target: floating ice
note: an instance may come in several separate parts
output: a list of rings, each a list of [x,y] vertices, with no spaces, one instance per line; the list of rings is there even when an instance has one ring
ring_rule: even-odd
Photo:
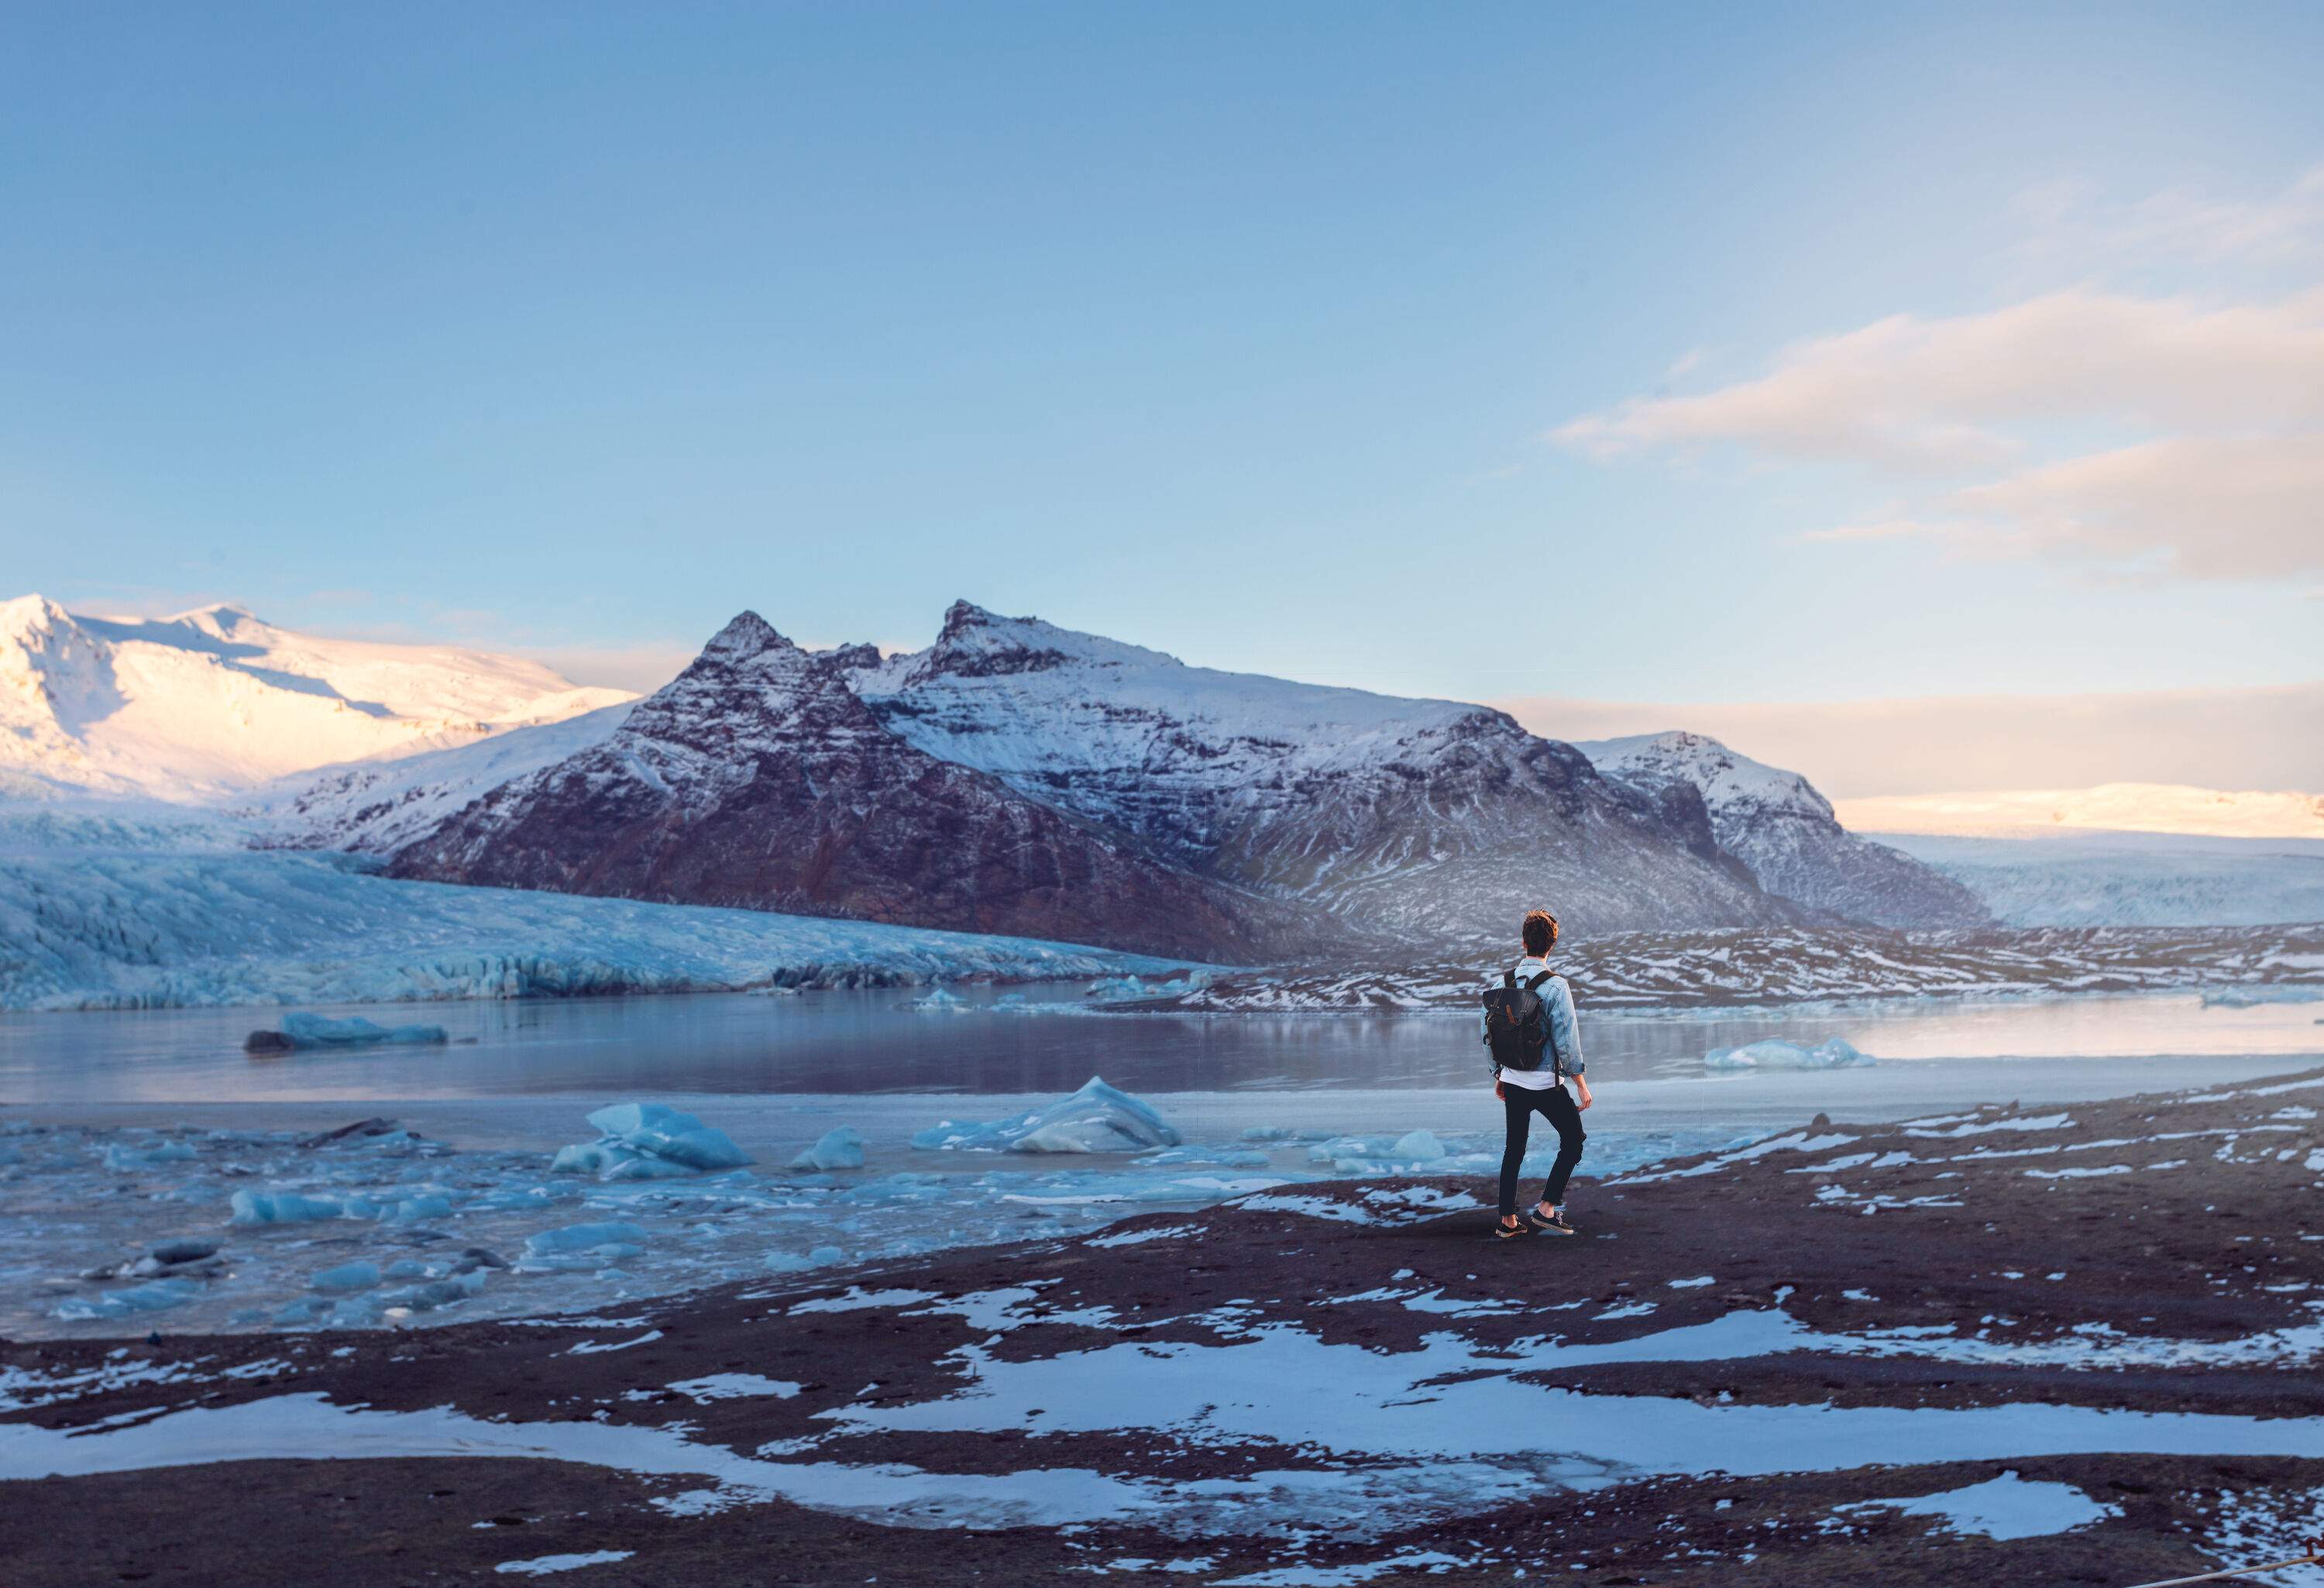
[[[538,1232],[527,1238],[528,1253],[535,1256],[593,1250],[613,1245],[624,1245],[643,1248],[649,1239],[646,1232],[635,1223],[614,1221],[572,1225]]]
[[[1180,996],[1209,986],[1211,978],[1207,972],[1194,972],[1164,979],[1149,979],[1132,974],[1099,978],[1085,989],[1085,998],[1096,1002],[1123,1002]]]
[[[309,1280],[310,1288],[328,1292],[349,1292],[367,1289],[377,1286],[382,1280],[382,1270],[375,1262],[356,1261],[340,1265],[318,1272]]]
[[[1706,1068],[1730,1070],[1816,1070],[1870,1066],[1876,1062],[1844,1040],[1834,1037],[1812,1048],[1780,1039],[1765,1040],[1737,1048],[1719,1048],[1705,1054],[1702,1062]]]
[[[182,1142],[164,1142],[141,1148],[126,1143],[116,1143],[106,1148],[103,1160],[108,1170],[125,1171],[153,1167],[165,1163],[194,1160],[198,1157],[193,1148]]]
[[[722,1131],[705,1125],[697,1117],[657,1103],[613,1104],[587,1115],[588,1122],[601,1131],[600,1140],[560,1148],[550,1163],[550,1173],[590,1174],[607,1181],[629,1181],[684,1177],[704,1172],[737,1168],[752,1159]]]
[[[2267,1004],[2324,1002],[2324,986],[2278,983],[2206,989],[2200,994],[2201,1007],[2251,1008]]]
[[[355,1215],[348,1204],[331,1198],[309,1196],[290,1192],[265,1193],[237,1189],[230,1197],[230,1224],[245,1226],[326,1221]]]
[[[918,1000],[909,1001],[908,1007],[923,1012],[952,1013],[967,1012],[972,1006],[964,999],[937,986]]]
[[[66,1321],[111,1320],[176,1307],[192,1300],[200,1293],[200,1285],[191,1278],[162,1279],[122,1291],[105,1292],[94,1300],[81,1297],[69,1298],[56,1307],[54,1316]]]
[[[361,1017],[337,1019],[296,1011],[284,1016],[281,1030],[254,1029],[246,1040],[245,1048],[253,1053],[385,1045],[408,1046],[438,1045],[448,1042],[447,1030],[439,1025],[414,1024],[387,1027]]]
[[[842,1126],[826,1132],[812,1146],[792,1159],[789,1167],[795,1169],[826,1171],[862,1168],[865,1163],[863,1137],[852,1127]]]
[[[980,1123],[946,1121],[912,1136],[911,1146],[920,1149],[955,1149],[1035,1153],[1127,1152],[1180,1145],[1181,1136],[1148,1104],[1094,1076],[1074,1094],[1009,1120]]]

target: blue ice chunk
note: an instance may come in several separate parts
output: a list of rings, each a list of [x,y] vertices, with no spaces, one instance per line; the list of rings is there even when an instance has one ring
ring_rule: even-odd
[[[162,1142],[141,1149],[124,1142],[107,1146],[104,1154],[105,1167],[116,1171],[125,1171],[152,1167],[163,1163],[191,1160],[198,1155],[190,1146],[180,1142]]]
[[[309,1282],[310,1289],[327,1292],[348,1292],[370,1288],[380,1283],[383,1276],[377,1264],[367,1261],[354,1261],[322,1270],[312,1276]]]
[[[608,1182],[630,1182],[656,1179],[690,1177],[699,1172],[687,1165],[655,1157],[640,1154],[614,1163],[600,1177]]]
[[[752,1161],[724,1132],[704,1124],[698,1118],[664,1104],[631,1103],[610,1105],[588,1114],[588,1122],[596,1127],[609,1144],[618,1142],[641,1152],[704,1172],[738,1168]]]
[[[417,1024],[386,1027],[360,1017],[336,1019],[297,1011],[284,1016],[281,1033],[294,1048],[326,1048],[383,1044],[395,1045],[436,1045],[448,1042],[447,1033],[443,1026]]]
[[[1790,1041],[1769,1039],[1735,1048],[1720,1048],[1706,1053],[1702,1062],[1706,1068],[1744,1071],[1784,1070],[1817,1070],[1871,1066],[1875,1061],[1841,1039],[1831,1038],[1812,1048]]]
[[[863,1137],[852,1127],[842,1126],[826,1132],[812,1146],[792,1159],[789,1168],[796,1169],[828,1171],[862,1168],[865,1162]]]
[[[1180,1145],[1181,1137],[1150,1105],[1093,1077],[1074,1094],[1015,1118],[982,1123],[944,1122],[910,1138],[913,1148],[922,1149],[1002,1150],[1025,1153],[1074,1153],[1129,1152]]]
[[[441,1195],[423,1195],[400,1200],[381,1209],[377,1216],[383,1222],[408,1223],[447,1217],[452,1212],[451,1200]]]
[[[345,1215],[346,1206],[337,1200],[285,1192],[271,1193],[237,1190],[232,1196],[229,1223],[237,1225],[279,1224],[336,1219]]]
[[[186,1304],[200,1293],[200,1285],[189,1278],[161,1279],[121,1291],[104,1292],[94,1300],[78,1297],[68,1299],[56,1308],[53,1316],[64,1321],[115,1320],[141,1314],[161,1311]]]
[[[1425,1129],[1416,1129],[1397,1139],[1391,1148],[1390,1156],[1396,1160],[1417,1163],[1426,1162],[1445,1158],[1446,1150],[1433,1132]]]
[[[538,1232],[527,1238],[527,1251],[534,1255],[582,1251],[621,1243],[642,1248],[649,1242],[648,1233],[638,1225],[625,1222],[609,1221],[577,1224]]]

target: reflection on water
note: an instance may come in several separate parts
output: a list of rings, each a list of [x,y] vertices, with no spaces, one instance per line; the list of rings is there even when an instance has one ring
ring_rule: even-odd
[[[1471,1085],[1482,1078],[1484,1058],[1465,1017],[1038,1015],[991,1011],[995,990],[962,988],[967,1012],[921,1012],[899,991],[818,992],[787,998],[729,994],[462,1003],[328,1011],[445,1024],[453,1047],[245,1057],[241,1044],[251,1029],[279,1024],[280,1010],[249,1008],[0,1016],[0,1097],[13,1102],[214,1101],[490,1096],[544,1093],[1040,1093],[1069,1090],[1095,1072],[1135,1092]],[[1705,1050],[1775,1037],[1811,1044],[1839,1035],[1883,1061],[1969,1057],[2324,1053],[2318,1004],[2203,1009],[2193,996],[2113,995],[1973,1002],[1933,999],[1720,1015],[1584,1014],[1584,1043],[1594,1075],[1604,1080],[1695,1073]],[[1033,1000],[1080,1000],[1077,986],[1015,990]]]

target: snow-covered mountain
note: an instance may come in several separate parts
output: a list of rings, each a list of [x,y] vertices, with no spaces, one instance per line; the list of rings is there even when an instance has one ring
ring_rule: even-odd
[[[1720,848],[1742,863],[1764,890],[1818,911],[1893,928],[1950,928],[1985,924],[1991,918],[1976,895],[1960,882],[1906,854],[1850,834],[1837,822],[1831,803],[1801,775],[1751,761],[1709,737],[1683,731],[1582,743],[1577,747],[1608,777],[1653,794],[1689,788],[1701,797]]]
[[[752,614],[734,620],[680,679],[618,721],[611,712],[272,797],[286,841],[392,853],[397,874],[1022,932],[1212,960],[1327,956],[1354,948],[1501,940],[1526,907],[1547,901],[1576,929],[1756,924],[1795,917],[1719,850],[1699,797],[1648,796],[1603,779],[1571,748],[1532,736],[1499,711],[1190,668],[1164,654],[958,604],[928,650],[887,660],[868,645],[805,653]]]
[[[1530,734],[1504,713],[1471,704],[1404,698],[1188,666],[1167,654],[1024,618],[1005,618],[961,601],[930,649],[878,662],[866,648],[854,653],[855,687],[883,723],[926,752],[990,772],[1023,793],[1133,836],[1158,855],[1196,872],[1319,907],[1370,930],[1425,941],[1503,940],[1526,908],[1546,902],[1576,929],[1608,931],[1686,922],[1744,926],[1786,914],[1718,853],[1699,800],[1669,806],[1608,782],[1572,748]]]
[[[730,623],[677,680],[640,704],[601,741],[490,789],[394,855],[391,871],[402,877],[765,909],[1045,937],[1242,961],[1284,954],[1300,935],[1283,906],[1167,863],[1139,845],[1024,795],[981,771],[928,754],[887,729],[849,686],[859,652],[807,653],[751,612]]]
[[[580,688],[533,661],[447,647],[321,639],[274,627],[234,606],[214,605],[161,619],[113,619],[75,614],[35,594],[0,604],[0,793],[83,792],[189,801],[216,799],[298,771],[466,743],[515,725],[557,721],[630,698],[624,691]]]

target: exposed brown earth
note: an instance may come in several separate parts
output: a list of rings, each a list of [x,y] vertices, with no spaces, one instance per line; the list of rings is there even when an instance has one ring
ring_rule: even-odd
[[[945,1253],[798,1282],[726,1288],[623,1308],[623,1317],[353,1334],[0,1345],[0,1473],[120,1441],[189,1454],[232,1408],[297,1395],[377,1412],[446,1408],[500,1425],[660,1435],[697,1454],[648,1477],[605,1465],[487,1454],[250,1460],[0,1483],[0,1581],[32,1586],[106,1582],[387,1584],[486,1580],[507,1562],[625,1550],[555,1579],[577,1584],[1085,1581],[1093,1571],[1165,1582],[1342,1582],[1553,1580],[1589,1584],[2129,1583],[2208,1569],[2299,1528],[2324,1480],[2324,1382],[2316,1372],[2324,1276],[2324,1073],[2235,1089],[1865,1128],[1819,1124],[1760,1148],[1575,1186],[1580,1237],[1490,1241],[1486,1211],[1443,1212],[1443,1182],[1343,1182],[1129,1221],[1089,1238]],[[2069,1530],[1995,1539],[1881,1504],[1987,1482],[2001,1475],[2075,1490],[2092,1519]],[[2116,1417],[2095,1437],[1999,1435],[1965,1459],[1935,1429],[1989,1422],[1945,1414],[2038,1408],[2233,1417],[2237,1434],[2163,1437]],[[961,1475],[1076,1472],[1146,1497],[1126,1514],[1074,1519],[1074,1485],[1058,1478],[1038,1520],[1008,1526]],[[810,1504],[744,1492],[733,1458],[786,1474],[845,1463]],[[1637,1429],[1709,1428],[1684,1463],[1620,1461]],[[798,1390],[718,1398],[696,1384],[715,1374],[756,1374]],[[954,1476],[922,1502],[899,1503],[899,1468]],[[1760,1330],[1768,1349],[1700,1349]],[[1917,1408],[1935,1420],[1900,1425],[1879,1408]],[[1021,1385],[1062,1393],[1020,1408]]]

